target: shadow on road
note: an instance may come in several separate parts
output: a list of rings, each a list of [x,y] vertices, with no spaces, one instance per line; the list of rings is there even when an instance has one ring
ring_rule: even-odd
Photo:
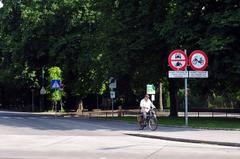
[[[38,132],[40,133],[46,131],[62,131],[60,132],[69,131],[74,131],[75,134],[78,131],[99,131],[103,130],[112,131],[121,131],[119,132],[128,131],[133,131],[142,132],[151,131],[147,128],[142,131],[138,130],[138,128],[137,124],[133,124],[121,121],[111,120],[107,119],[93,118],[85,118],[79,117],[81,118],[73,117],[59,117],[55,118],[54,116],[31,115],[18,113],[8,113],[0,112],[0,127],[4,126],[8,128],[21,128],[40,131]],[[198,129],[184,128],[167,127],[163,127],[159,126],[158,130],[156,131],[167,132],[187,131],[191,129],[191,131],[198,131]]]

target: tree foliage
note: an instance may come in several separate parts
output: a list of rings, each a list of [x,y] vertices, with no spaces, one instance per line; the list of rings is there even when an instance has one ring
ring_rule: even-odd
[[[28,90],[33,87],[39,89],[39,80],[42,67],[49,68],[53,66],[60,66],[64,80],[66,94],[66,98],[71,99],[77,96],[83,98],[90,94],[102,94],[107,93],[107,80],[112,76],[118,79],[118,95],[131,105],[136,105],[136,96],[140,97],[145,91],[146,84],[150,83],[157,84],[161,81],[169,82],[168,89],[171,95],[172,109],[176,109],[175,95],[183,82],[178,80],[166,81],[168,68],[167,57],[172,50],[179,49],[187,49],[189,53],[195,50],[202,50],[207,53],[210,62],[208,69],[210,78],[205,80],[191,80],[191,93],[198,95],[205,95],[212,94],[225,95],[238,103],[234,105],[239,105],[239,88],[240,60],[239,51],[240,9],[238,0],[204,0],[200,1],[194,0],[187,1],[181,0],[67,0],[58,1],[50,0],[3,0],[4,6],[0,11],[1,26],[0,31],[0,79],[1,89],[11,91],[16,88],[16,92],[23,90]],[[12,87],[10,90],[9,83]]]
[[[52,67],[48,69],[48,75],[49,73],[48,81],[50,82],[47,82],[51,84],[53,80],[60,80],[60,85],[63,81],[62,74],[62,72],[60,68],[55,66],[56,67]],[[48,86],[48,87],[50,91],[49,90],[50,96],[50,100],[56,103],[62,99],[62,97],[64,94],[63,90],[58,89],[54,89],[54,91],[51,87],[51,85]]]

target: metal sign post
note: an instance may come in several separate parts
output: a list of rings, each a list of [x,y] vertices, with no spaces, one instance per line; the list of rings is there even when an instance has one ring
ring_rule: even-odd
[[[110,90],[112,91],[110,91],[110,95],[112,102],[112,118],[113,116],[113,111],[114,101],[115,95],[115,91]]]
[[[114,115],[113,116],[114,103],[114,99],[116,95],[115,94],[114,88],[115,90],[117,87],[117,80],[115,78],[111,77],[109,80],[109,87],[111,91],[110,92],[110,97],[112,101],[112,118]]]
[[[185,84],[185,125],[188,126],[188,78],[186,77],[184,82]],[[184,51],[187,56],[187,50],[185,49]],[[187,67],[186,66],[185,71],[187,71]]]
[[[114,102],[112,97],[112,118],[114,116],[113,113],[113,106]]]
[[[44,96],[46,93],[46,89],[44,87],[43,85],[40,91],[40,110],[41,112],[44,106]]]
[[[115,97],[115,93],[116,92],[112,91],[110,92],[110,96],[112,100],[112,118],[113,116],[113,107],[114,101],[113,100]]]
[[[60,80],[52,80],[51,83],[51,87],[54,91],[54,92],[60,88],[61,82]],[[55,120],[57,116],[57,103],[54,102],[55,112]]]
[[[185,125],[188,126],[188,80],[189,79],[185,78]]]
[[[169,66],[175,71],[169,71],[168,73],[168,77],[171,78],[184,78],[185,96],[185,125],[188,126],[188,78],[208,78],[208,71],[203,71],[208,65],[208,58],[206,54],[202,51],[200,50],[196,50],[191,53],[189,59],[190,57],[190,67],[195,71],[189,71],[187,70],[188,62],[187,54],[187,50],[185,48],[184,52],[180,50],[175,50],[169,54],[168,61]]]
[[[55,108],[55,120],[57,117],[57,103],[54,102]]]
[[[113,91],[111,91],[110,94],[112,102],[112,117],[114,116],[113,113],[114,106],[113,105],[114,105],[114,101],[113,100],[115,97],[115,92]]]

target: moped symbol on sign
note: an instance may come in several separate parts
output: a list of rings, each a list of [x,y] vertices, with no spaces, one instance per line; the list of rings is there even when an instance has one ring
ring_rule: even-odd
[[[186,54],[181,50],[175,50],[169,55],[168,60],[169,65],[173,70],[178,71],[183,71],[187,66],[188,62],[188,58]]]
[[[195,50],[197,51],[193,51],[191,54],[189,58],[190,60],[190,65],[192,69],[198,71],[202,71],[207,67],[208,63],[208,58],[206,54],[204,52],[200,50]]]

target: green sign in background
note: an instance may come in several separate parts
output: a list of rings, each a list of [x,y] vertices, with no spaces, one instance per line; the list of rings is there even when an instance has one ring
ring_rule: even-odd
[[[155,86],[152,84],[148,84],[147,87],[147,94],[155,94]]]

